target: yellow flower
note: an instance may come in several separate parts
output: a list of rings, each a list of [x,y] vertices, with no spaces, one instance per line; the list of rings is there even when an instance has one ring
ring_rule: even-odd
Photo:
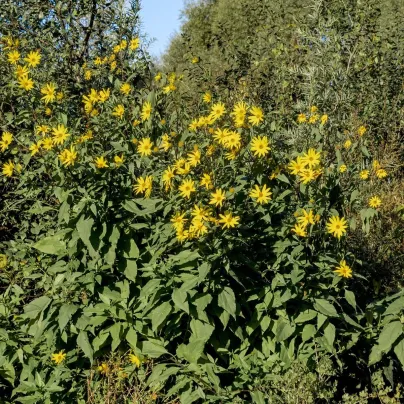
[[[44,150],[51,150],[53,147],[53,142],[52,138],[47,137],[42,139],[42,146]]]
[[[13,135],[9,132],[6,131],[2,133],[2,135],[0,143],[0,148],[3,153],[8,147],[11,143],[13,139]]]
[[[193,57],[191,61],[193,65],[194,64],[197,64],[199,61],[199,57]]]
[[[45,95],[41,98],[47,104],[54,101],[56,97],[56,92],[55,94],[56,88],[56,87],[54,83],[47,83],[46,86],[41,89],[41,93]]]
[[[344,164],[342,164],[339,168],[339,172],[342,173],[346,171],[347,170],[347,166]]]
[[[170,138],[168,134],[164,134],[162,137],[161,149],[162,147],[163,149],[163,150],[167,152],[171,147],[172,145],[170,141]]]
[[[345,141],[344,146],[345,149],[349,149],[350,148],[352,144],[351,139],[350,141],[349,139]]]
[[[65,360],[66,356],[66,355],[62,349],[60,352],[52,354],[51,360],[55,362],[55,364],[59,364],[61,363]]]
[[[4,176],[10,177],[13,175],[13,171],[15,166],[13,162],[10,160],[9,159],[8,163],[4,163],[2,168],[2,172]]]
[[[328,120],[328,116],[327,114],[323,114],[321,117],[321,124],[324,125],[326,124]]]
[[[337,266],[335,271],[334,269],[334,271],[335,273],[342,277],[351,278],[352,276],[352,269],[347,265],[345,260],[341,260],[338,268]]]
[[[211,109],[211,114],[210,112],[209,118],[213,121],[215,121],[221,118],[226,112],[225,106],[224,103],[219,103],[221,102],[214,104]]]
[[[151,176],[146,176],[145,178],[141,177],[137,178],[136,181],[137,182],[133,187],[134,190],[136,194],[139,194],[144,193],[147,198],[151,195],[152,189],[152,185],[153,177]]]
[[[380,198],[378,196],[374,196],[369,199],[369,206],[373,208],[377,208],[381,206],[382,202]]]
[[[26,75],[25,75],[20,78],[18,78],[18,82],[21,89],[22,88],[27,91],[29,91],[33,89],[34,83],[32,79],[31,79]]]
[[[173,226],[176,231],[182,230],[187,220],[184,218],[185,214],[186,213],[179,213],[177,212],[170,220]]]
[[[180,186],[179,185],[179,190],[182,197],[185,198],[189,199],[191,195],[192,192],[195,192],[196,188],[195,189],[195,184],[193,180],[187,179],[189,180],[184,180]]]
[[[109,99],[110,95],[110,89],[103,89],[98,92],[98,101],[102,103],[106,102]]]
[[[110,71],[114,71],[115,70],[117,66],[117,62],[116,61],[112,61],[110,65]]]
[[[232,228],[236,227],[239,223],[240,217],[238,216],[233,216],[231,212],[226,212],[225,214],[221,214],[219,215],[220,219],[218,222],[222,224],[222,227],[223,229],[228,228]]]
[[[124,159],[124,157],[122,154],[121,156],[117,155],[115,156],[114,157],[114,162],[116,165],[116,167],[120,167],[123,163]]]
[[[260,204],[267,204],[271,198],[272,193],[269,187],[268,189],[265,183],[262,188],[262,189],[257,185],[255,185],[255,189],[251,190],[249,196],[254,199],[256,199],[256,202]]]
[[[313,114],[318,111],[318,107],[316,106],[312,106],[310,109],[311,114]]]
[[[359,175],[361,179],[365,180],[368,179],[369,175],[369,170],[365,169],[366,170],[362,170]]]
[[[215,192],[211,194],[211,199],[209,203],[213,205],[222,207],[222,205],[225,199],[226,199],[224,191],[220,189],[216,189],[216,191]]]
[[[57,127],[52,129],[53,135],[53,143],[56,145],[63,144],[70,135],[71,134],[67,133],[67,129],[63,124],[59,124]]]
[[[150,396],[151,400],[156,401],[158,397],[157,393],[153,392]]]
[[[162,74],[160,73],[158,73],[154,78],[155,81],[158,82],[162,79]]]
[[[187,154],[188,158],[187,160],[189,164],[191,167],[195,167],[200,163],[201,155],[200,151],[198,150],[196,150]]]
[[[359,127],[357,131],[358,135],[362,137],[365,133],[366,133],[367,129],[366,127],[362,125],[362,126]]]
[[[138,153],[142,154],[140,155],[143,156],[149,156],[152,154],[153,146],[153,142],[151,142],[150,138],[142,138],[144,139],[140,140],[137,149]]]
[[[138,38],[135,38],[131,39],[129,46],[130,50],[134,51],[135,50],[139,48],[140,43],[140,39]]]
[[[94,61],[94,63],[97,67],[98,66],[103,64],[103,60],[99,57],[96,57]]]
[[[299,172],[299,174],[300,180],[305,184],[309,183],[311,181],[316,179],[316,172],[310,169],[304,169]]]
[[[304,162],[303,158],[299,156],[296,160],[292,160],[288,166],[289,171],[293,174],[296,175],[298,175],[304,168],[306,164]]]
[[[312,168],[316,166],[320,163],[320,160],[321,154],[315,150],[316,149],[310,148],[303,156],[301,161],[302,161],[304,165],[306,165],[310,168]]]
[[[249,123],[255,126],[259,125],[264,119],[264,114],[261,108],[255,106],[250,109],[250,115],[248,118]]]
[[[347,222],[345,218],[344,217],[340,218],[339,216],[332,216],[326,225],[327,229],[327,232],[331,234],[335,237],[339,238],[346,233],[347,226]]]
[[[162,179],[165,186],[165,189],[168,190],[172,188],[172,181],[175,176],[175,169],[172,167],[168,167],[163,173]]]
[[[140,367],[141,361],[139,357],[133,354],[129,354],[129,361],[137,367]]]
[[[196,218],[194,218],[189,229],[189,235],[193,237],[198,237],[198,238],[204,235],[209,231],[203,221]]]
[[[33,156],[38,153],[41,147],[41,143],[40,141],[37,143],[33,143],[29,148],[29,149],[31,152],[31,156]]]
[[[109,368],[107,363],[101,363],[101,365],[97,368],[100,373],[105,375],[109,373]]]
[[[252,138],[251,145],[251,151],[254,152],[254,155],[259,157],[263,157],[267,154],[268,154],[271,149],[269,145],[268,137],[264,136],[261,137],[259,136]]]
[[[108,166],[106,159],[105,160],[104,156],[100,156],[95,159],[95,164],[98,169],[105,168],[109,167]]]
[[[305,123],[307,120],[307,118],[305,114],[304,113],[300,113],[297,118],[297,122],[300,123]]]
[[[62,151],[59,155],[59,158],[64,166],[68,167],[69,166],[74,165],[75,162],[77,158],[77,152],[74,147],[75,146],[71,146],[70,149],[66,149]]]
[[[122,84],[120,88],[120,92],[125,95],[128,95],[131,91],[131,87],[129,83],[125,83],[123,84]]]
[[[152,107],[151,103],[147,101],[147,102],[144,103],[142,107],[141,117],[142,121],[145,121],[149,119],[151,115],[152,111]]]
[[[84,77],[86,81],[91,80],[92,76],[92,71],[90,70],[85,70]]]
[[[295,233],[297,236],[302,237],[306,237],[307,235],[306,228],[307,227],[302,224],[295,224],[291,231]]]
[[[302,214],[297,217],[297,219],[298,223],[305,227],[306,227],[310,224],[315,224],[315,218],[312,210],[308,210],[302,209]]]
[[[241,136],[238,132],[232,131],[230,131],[228,135],[225,137],[224,141],[224,145],[226,148],[233,149],[239,149],[241,146]]]
[[[194,207],[191,213],[192,217],[193,215],[193,220],[206,221],[208,221],[210,217],[210,210],[207,208],[202,206],[194,205]]]
[[[135,119],[132,124],[133,124],[134,128],[135,127],[139,125],[140,125],[141,121],[137,119]]]
[[[27,76],[30,72],[30,71],[26,66],[22,66],[18,65],[15,72],[17,79],[21,79],[22,77]]]
[[[122,119],[123,115],[124,115],[125,109],[123,105],[121,104],[120,104],[115,107],[113,113],[112,111],[112,115],[117,117],[121,119]]]
[[[2,269],[6,268],[8,262],[7,257],[5,254],[0,254],[0,269]]]
[[[315,115],[311,115],[308,122],[311,124],[313,124],[317,122],[320,118],[318,114],[313,114]]]
[[[204,93],[202,99],[204,103],[210,103],[212,100],[212,94],[208,91]]]
[[[381,168],[379,168],[376,172],[376,174],[377,178],[381,179],[387,177],[387,175],[388,175],[386,170]]]
[[[14,51],[9,52],[7,56],[8,60],[10,64],[17,64],[17,63],[20,58],[20,53],[16,50],[12,50]]]
[[[212,180],[210,175],[206,173],[204,173],[202,177],[201,182],[200,181],[201,186],[205,186],[207,190],[211,188],[212,186]]]

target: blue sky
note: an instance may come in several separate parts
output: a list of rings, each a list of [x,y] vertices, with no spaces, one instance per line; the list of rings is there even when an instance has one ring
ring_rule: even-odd
[[[173,33],[178,32],[180,25],[179,16],[184,4],[184,0],[142,0],[142,9],[140,14],[142,21],[143,32],[148,34],[150,38],[155,38],[156,40],[151,46],[149,50],[152,55],[159,56],[165,51],[169,43],[169,39]]]

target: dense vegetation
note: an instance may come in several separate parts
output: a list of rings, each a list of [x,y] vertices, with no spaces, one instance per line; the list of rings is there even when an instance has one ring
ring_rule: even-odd
[[[161,66],[154,66],[139,33],[139,2],[92,0],[50,2],[6,0],[0,16],[0,401],[6,403],[130,403],[253,402],[257,403],[368,402],[399,403],[403,396],[404,361],[403,218],[403,107],[404,5],[397,0],[283,1],[211,0],[188,4],[180,35],[174,38]]]

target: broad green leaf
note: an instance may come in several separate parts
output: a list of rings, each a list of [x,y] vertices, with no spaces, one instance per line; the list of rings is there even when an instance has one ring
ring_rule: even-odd
[[[400,362],[403,369],[404,371],[404,337],[401,337],[401,338],[394,348],[394,352]]]
[[[315,326],[311,324],[307,324],[303,329],[302,334],[302,339],[303,341],[307,341],[314,338],[315,334],[316,334],[316,330]]]
[[[371,352],[369,358],[369,366],[374,364],[380,361],[382,357],[382,352],[379,347],[378,345],[374,345],[371,350]]]
[[[194,319],[192,319],[190,323],[190,327],[192,331],[192,334],[191,339],[208,341],[212,334],[214,330],[214,328],[212,325],[202,321]]]
[[[181,289],[175,289],[172,293],[172,299],[175,305],[180,309],[186,312],[187,313],[189,313],[189,305],[187,299],[187,293]]]
[[[328,317],[336,317],[339,315],[338,314],[335,308],[331,303],[324,299],[313,299],[315,300],[314,307],[317,311],[323,314]]]
[[[143,354],[152,358],[157,358],[161,356],[162,355],[167,353],[167,351],[163,346],[149,340],[150,341],[144,341],[140,343],[140,347],[142,354]]]
[[[253,391],[250,393],[252,399],[255,404],[266,404],[265,396],[263,392],[256,390],[258,391]]]
[[[276,178],[281,181],[285,183],[290,184],[290,182],[288,178],[283,174],[278,174]]]
[[[172,308],[171,304],[168,302],[164,302],[159,306],[152,311],[150,315],[150,316],[152,323],[152,327],[153,331],[156,331],[159,326],[163,323],[170,313]]]
[[[199,281],[201,281],[205,279],[211,268],[209,264],[205,262],[203,264],[198,267],[199,277]]]
[[[43,238],[33,245],[33,247],[43,253],[53,255],[61,255],[65,253],[66,251],[66,246],[64,242],[60,240],[60,236],[49,236],[51,237],[47,237]]]
[[[317,312],[310,309],[300,313],[296,319],[294,319],[295,323],[303,323],[309,321],[313,319],[317,316]]]
[[[394,301],[389,305],[384,313],[383,312],[384,315],[397,314],[404,310],[404,296],[401,296],[400,298]]]
[[[94,224],[94,219],[92,218],[88,218],[86,219],[82,216],[77,223],[76,226],[80,238],[83,242],[89,251],[89,252],[92,257],[96,257],[97,253],[94,248],[92,244],[90,239],[92,234],[92,228]]]
[[[295,327],[290,324],[290,323],[283,319],[279,319],[277,322],[276,335],[276,340],[280,342],[285,340],[289,338],[294,332],[295,331]]]
[[[81,330],[77,338],[77,344],[81,349],[84,353],[86,357],[90,358],[91,364],[93,361],[93,350],[90,343],[88,339],[87,332]]]
[[[130,328],[127,333],[126,335],[126,339],[129,343],[131,345],[132,349],[136,349],[137,345],[137,335],[136,331],[132,328]]]
[[[331,323],[328,323],[324,330],[324,337],[327,343],[328,349],[331,353],[332,352],[334,351],[333,347],[336,334],[336,330],[335,326]]]
[[[187,345],[183,344],[180,345],[177,350],[177,355],[184,358],[190,363],[196,363],[197,361],[201,356],[203,352],[205,344],[206,341],[202,339],[198,339],[191,342]]]
[[[128,259],[124,260],[123,258],[125,267],[124,274],[128,280],[133,281],[131,282],[136,282],[137,274],[137,264],[135,260]]]
[[[228,287],[225,287],[220,293],[218,296],[218,303],[219,307],[221,307],[229,314],[234,317],[235,317],[236,311],[236,302],[234,293],[232,289]]]
[[[59,312],[58,319],[59,327],[60,331],[62,331],[70,320],[73,314],[78,310],[78,306],[77,306],[73,304],[63,304],[60,309]]]
[[[27,305],[24,308],[24,316],[32,319],[38,316],[40,312],[41,312],[47,308],[51,301],[52,300],[48,297],[46,296],[42,296],[32,301]]]
[[[378,345],[379,349],[383,352],[388,352],[397,339],[402,335],[403,331],[403,326],[400,321],[393,321],[385,326],[379,336],[378,341]]]
[[[353,292],[346,289],[345,292],[345,298],[350,305],[356,310],[356,301],[355,296]]]

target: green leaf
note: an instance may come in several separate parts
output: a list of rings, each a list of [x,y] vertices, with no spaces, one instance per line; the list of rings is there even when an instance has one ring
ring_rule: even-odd
[[[177,355],[181,357],[186,359],[189,363],[196,363],[203,353],[204,348],[206,340],[198,339],[189,343],[188,345],[182,344],[178,347],[177,351]]]
[[[303,323],[309,321],[313,319],[317,316],[317,312],[309,309],[299,314],[297,318],[293,320],[296,322],[294,323]]]
[[[315,326],[311,324],[307,324],[303,329],[302,334],[302,339],[304,342],[314,338],[315,334],[316,334],[316,330]]]
[[[157,358],[161,356],[162,355],[167,353],[167,351],[163,346],[151,341],[144,341],[140,343],[140,345],[142,354],[152,358]]]
[[[329,352],[333,352],[333,347],[336,333],[336,329],[334,325],[330,323],[328,323],[324,330],[324,337],[326,341],[327,344],[326,345]]]
[[[313,299],[315,300],[314,307],[317,311],[323,314],[328,317],[338,317],[338,314],[334,306],[326,300],[324,299]]]
[[[135,260],[127,259],[124,261],[125,267],[124,274],[126,277],[128,279],[133,282],[136,282],[137,274],[137,264]]]
[[[285,183],[290,184],[289,179],[283,174],[279,174],[275,177],[279,180]]]
[[[397,357],[400,362],[403,369],[404,371],[404,338],[402,337],[399,342],[395,345],[394,349],[394,353],[395,353]]]
[[[135,241],[136,240],[130,239],[126,249],[125,250],[123,256],[128,259],[138,259],[140,254],[139,249]]]
[[[152,323],[152,327],[153,331],[156,331],[159,326],[163,323],[170,313],[172,308],[171,304],[168,302],[164,302],[159,306],[152,311],[150,316]]]
[[[192,334],[190,339],[195,340],[201,340],[208,341],[212,334],[214,330],[214,328],[212,325],[202,321],[196,319],[192,319],[190,323],[190,327],[192,331]]]
[[[24,308],[24,316],[32,319],[37,317],[41,312],[47,308],[51,301],[52,300],[48,297],[46,296],[42,296],[32,301],[27,305]]]
[[[383,352],[388,352],[397,339],[402,335],[403,331],[403,326],[400,321],[393,321],[385,326],[380,334],[378,339],[378,343],[379,349]]]
[[[66,251],[66,246],[64,242],[60,240],[60,236],[51,236],[43,238],[33,245],[33,247],[41,252],[46,254],[57,255],[61,255],[65,253]]]
[[[120,236],[120,232],[118,228],[114,225],[111,234],[109,238],[110,247],[107,253],[106,254],[105,259],[106,263],[112,266],[114,264],[116,257],[116,250],[118,241]]]
[[[234,293],[232,289],[228,287],[225,287],[220,293],[218,296],[218,305],[223,308],[226,312],[234,317],[235,317],[236,311],[236,302]]]
[[[136,349],[137,345],[137,335],[136,331],[132,328],[130,328],[127,333],[126,335],[126,339],[129,343],[131,345],[132,349]]]
[[[92,244],[90,239],[92,232],[92,228],[94,223],[94,219],[93,218],[89,218],[85,219],[82,215],[76,225],[77,230],[80,238],[89,251],[89,252],[92,257],[96,257],[97,253],[94,248]]]
[[[345,298],[350,305],[356,310],[356,301],[355,296],[353,292],[346,289],[345,292]]]
[[[199,277],[199,281],[201,281],[205,279],[207,275],[210,271],[211,268],[209,264],[205,262],[200,266],[198,267]]]
[[[250,391],[251,397],[254,403],[259,404],[266,404],[264,393],[260,391],[252,391],[251,393]]]
[[[401,296],[401,297],[393,302],[388,306],[386,310],[383,314],[384,315],[397,314],[404,310],[404,296]]]
[[[374,364],[380,361],[382,357],[382,352],[379,348],[378,345],[373,346],[373,347],[369,356],[369,366]]]
[[[65,327],[70,320],[72,316],[78,309],[78,307],[73,304],[63,304],[60,309],[59,312],[58,319],[59,327],[60,331],[63,331]]]
[[[90,344],[88,339],[87,332],[81,330],[77,338],[77,345],[81,348],[87,358],[88,357],[90,360],[92,364],[93,361],[93,350]]]
[[[295,329],[295,327],[290,324],[290,323],[283,319],[279,319],[277,323],[276,334],[276,340],[279,342],[283,341],[287,339],[294,333]]]
[[[189,313],[189,305],[187,299],[187,293],[181,289],[175,289],[172,293],[172,299],[175,305],[180,309],[186,312],[187,313]]]

